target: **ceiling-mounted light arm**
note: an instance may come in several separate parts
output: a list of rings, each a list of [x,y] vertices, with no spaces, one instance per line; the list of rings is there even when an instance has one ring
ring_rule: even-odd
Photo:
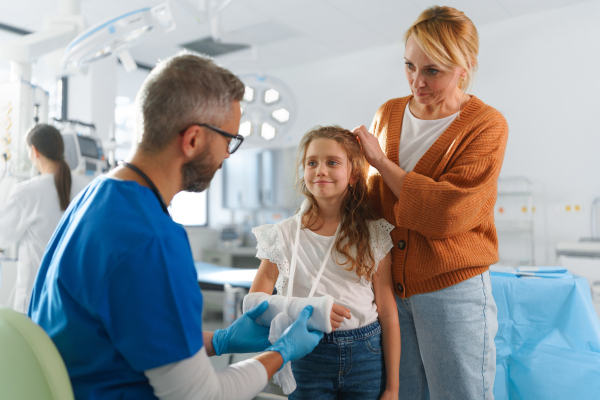
[[[208,12],[209,19],[210,23],[211,35],[215,42],[220,42],[222,39],[220,27],[220,21],[219,17],[221,12],[225,10],[234,0],[208,0],[209,5]]]
[[[80,0],[58,0],[58,14],[61,15],[75,16],[80,15]]]
[[[222,38],[221,39],[220,25],[220,21],[217,14],[213,15],[211,15],[209,20],[210,22],[210,28],[211,36],[215,42],[220,42]]]
[[[222,38],[219,19],[220,13],[226,9],[235,0],[197,0],[195,5],[191,2],[187,0],[169,0],[170,3],[174,3],[181,7],[189,14],[190,14],[200,23],[207,20],[210,26],[211,36],[215,42],[220,42]]]
[[[220,6],[218,6],[217,13],[219,13],[221,12],[231,4],[234,0],[223,0]]]
[[[138,67],[127,50],[152,33],[157,32],[168,32],[175,29],[175,25],[169,3],[163,3],[151,8],[145,8],[133,11],[104,21],[90,28],[82,33],[69,44],[62,60],[63,67],[69,66],[84,67],[97,60],[116,54],[128,72]]]
[[[119,60],[124,68],[126,72],[130,72],[138,68],[137,64],[134,59],[130,52],[127,50],[121,50],[123,51],[116,52],[116,55]]]

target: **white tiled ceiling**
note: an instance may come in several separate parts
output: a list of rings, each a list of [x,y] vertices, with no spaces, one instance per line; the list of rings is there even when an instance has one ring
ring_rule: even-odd
[[[223,41],[229,42],[256,44],[254,50],[247,50],[219,57],[219,61],[235,70],[252,69],[266,70],[310,61],[392,43],[399,43],[403,33],[424,8],[440,2],[428,0],[234,0],[220,14],[219,23]],[[198,21],[175,1],[171,3],[177,26],[177,30],[164,34],[156,34],[131,50],[137,61],[150,66],[180,50],[180,45],[209,36],[210,28],[207,20]],[[581,0],[451,0],[450,5],[463,11],[478,25],[504,18],[585,1]],[[31,31],[37,31],[41,28],[44,15],[55,15],[58,10],[58,0],[0,0],[2,4],[0,23]],[[81,0],[81,12],[89,26],[136,9],[158,5],[166,0]],[[201,0],[186,0],[193,4],[200,4]]]
[[[532,13],[544,9],[568,5],[583,2],[579,0],[507,0],[497,0],[507,11],[513,15],[528,13]]]
[[[477,24],[481,24],[487,22],[508,17],[511,15],[503,5],[504,0],[479,1],[467,0],[452,0],[452,6],[462,11]],[[427,0],[410,0],[415,4],[419,6],[419,10],[439,3]],[[519,0],[522,2],[534,1],[536,0]]]

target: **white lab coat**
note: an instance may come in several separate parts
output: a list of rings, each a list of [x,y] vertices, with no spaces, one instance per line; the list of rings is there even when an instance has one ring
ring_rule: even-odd
[[[60,208],[59,200],[54,181],[54,175],[50,173],[40,175],[19,184],[15,188],[0,211],[0,248],[4,248],[18,242],[17,276],[14,288],[6,305],[22,313],[27,313],[33,285],[46,247],[63,214]],[[73,175],[71,199],[75,197],[87,183],[79,177]]]

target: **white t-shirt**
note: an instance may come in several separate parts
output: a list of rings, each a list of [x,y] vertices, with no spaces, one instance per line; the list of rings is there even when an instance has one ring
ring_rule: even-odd
[[[403,118],[402,129],[399,147],[399,166],[407,172],[411,172],[420,159],[432,145],[452,123],[458,117],[459,112],[444,118],[435,120],[421,120],[412,115],[409,106],[410,102],[408,102],[406,108]]]
[[[6,305],[22,313],[27,313],[32,289],[44,251],[63,214],[56,189],[53,174],[49,173],[40,175],[18,184],[13,191],[0,211],[0,247],[6,247],[19,241],[16,283]],[[72,176],[71,200],[83,189],[85,182],[78,177]]]
[[[338,330],[350,330],[368,325],[376,321],[378,316],[372,284],[363,277],[358,281],[356,272],[345,270],[350,264],[338,265],[335,260],[342,262],[346,260],[345,256],[338,255],[334,248],[315,291],[314,297],[330,294],[334,299],[335,303],[343,306],[350,310],[352,318],[343,322]],[[264,225],[253,229],[258,241],[256,258],[269,260],[278,266],[279,276],[275,287],[280,295],[287,295],[287,286],[297,225],[299,221],[299,213],[274,225]],[[334,237],[321,236],[308,229],[301,229],[293,291],[293,297],[308,297],[319,270]],[[390,232],[395,228],[384,219],[368,222],[372,254],[377,266],[393,246]]]

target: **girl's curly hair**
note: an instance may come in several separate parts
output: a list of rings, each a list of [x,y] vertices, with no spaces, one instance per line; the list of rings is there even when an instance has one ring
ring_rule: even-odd
[[[336,141],[347,155],[355,183],[347,189],[341,208],[342,217],[340,231],[335,244],[336,251],[348,259],[340,265],[351,264],[345,269],[349,271],[355,270],[359,280],[362,276],[370,282],[376,267],[370,247],[370,234],[367,221],[375,219],[375,214],[367,198],[367,175],[369,166],[358,141],[350,131],[336,126],[318,126],[306,133],[299,144],[296,160],[296,189],[309,200],[310,206],[306,213],[308,220],[306,227],[313,228],[319,219],[320,209],[314,196],[307,188],[304,178],[304,170],[307,149],[312,141],[319,139],[328,139]]]

